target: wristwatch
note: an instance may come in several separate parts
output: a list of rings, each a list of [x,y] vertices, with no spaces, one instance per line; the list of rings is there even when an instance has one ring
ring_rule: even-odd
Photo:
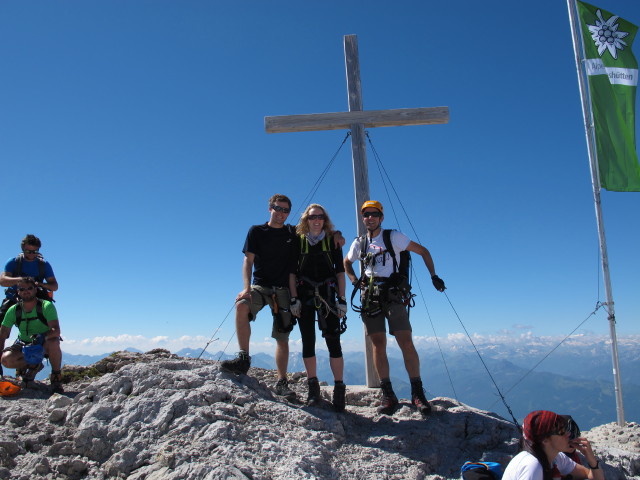
[[[595,466],[591,466],[589,463],[589,467],[592,471],[593,470],[599,469],[599,460],[597,460]]]

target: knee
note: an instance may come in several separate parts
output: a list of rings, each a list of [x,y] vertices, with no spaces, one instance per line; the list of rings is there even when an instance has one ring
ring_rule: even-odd
[[[412,339],[411,332],[398,332],[395,334],[395,338],[398,345],[403,350],[408,348],[410,349],[414,348]]]
[[[59,352],[60,350],[60,339],[59,337],[55,337],[53,338],[48,338],[45,343],[44,346],[46,352]]]
[[[236,312],[239,314],[244,315],[248,315],[250,312],[250,308],[248,304],[244,301],[240,301],[236,303]]]
[[[24,362],[22,353],[12,352],[5,352],[2,356],[2,365],[7,368],[11,368],[15,369],[16,368],[21,367]]]
[[[374,346],[378,348],[382,347],[382,348],[386,347],[386,334],[384,333],[373,333],[375,334],[370,334],[369,337],[373,345]]]
[[[340,339],[340,335],[327,335],[325,338],[326,343],[329,353],[329,358],[340,358],[343,356],[341,346]]]

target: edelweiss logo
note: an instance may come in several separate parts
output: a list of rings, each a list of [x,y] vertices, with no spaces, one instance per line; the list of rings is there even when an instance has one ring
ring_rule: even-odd
[[[597,10],[596,14],[598,18],[595,25],[587,25],[595,44],[598,49],[598,53],[601,57],[607,49],[614,59],[617,59],[617,49],[622,50],[628,45],[622,39],[628,35],[628,32],[618,32],[619,25],[617,24],[618,16],[612,16],[605,21],[600,10]]]

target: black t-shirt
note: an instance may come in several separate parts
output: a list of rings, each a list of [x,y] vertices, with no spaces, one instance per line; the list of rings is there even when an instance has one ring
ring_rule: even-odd
[[[253,253],[255,257],[253,267],[253,284],[268,287],[288,287],[288,276],[293,264],[297,259],[297,245],[294,226],[286,225],[282,228],[274,228],[265,223],[261,225],[255,225],[250,228],[243,248],[243,253]]]
[[[344,272],[344,268],[342,250],[340,247],[336,248],[332,237],[328,237],[328,244],[329,252],[323,250],[323,244],[324,240],[312,246],[309,244],[308,253],[303,254],[303,244],[306,243],[299,235],[296,242],[298,255],[299,255],[297,265],[295,265],[294,271],[298,276],[307,278],[313,281],[318,282],[334,277],[336,273]]]

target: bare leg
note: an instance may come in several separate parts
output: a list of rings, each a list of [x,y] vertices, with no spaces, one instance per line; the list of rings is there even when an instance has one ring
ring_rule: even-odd
[[[60,342],[58,338],[54,340],[48,339],[45,343],[45,350],[48,356],[52,371],[57,372],[61,370],[61,366],[62,354],[60,346]]]
[[[389,364],[386,349],[387,341],[385,332],[377,332],[369,335],[372,343],[373,351],[373,359],[376,370],[380,379],[389,378]]]
[[[411,331],[401,331],[395,332],[395,338],[402,352],[406,369],[410,378],[420,377],[420,363],[418,354],[413,343]]]
[[[249,354],[249,345],[251,333],[251,328],[249,319],[250,307],[244,302],[241,303],[237,303],[236,308],[236,316],[235,320],[236,326],[236,332],[239,348],[241,350]]]
[[[280,379],[286,378],[288,363],[289,352],[289,348],[288,339],[286,340],[278,340],[276,345],[275,358],[278,377]]]

